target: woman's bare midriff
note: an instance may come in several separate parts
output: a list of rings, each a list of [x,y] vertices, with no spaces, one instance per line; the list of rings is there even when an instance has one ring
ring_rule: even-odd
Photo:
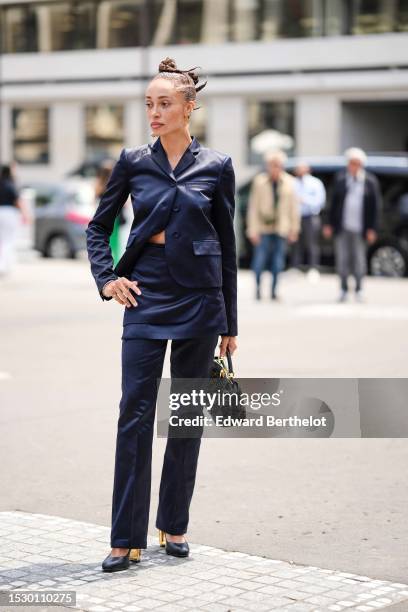
[[[148,242],[152,242],[162,244],[166,243],[165,242],[165,230],[151,236]]]

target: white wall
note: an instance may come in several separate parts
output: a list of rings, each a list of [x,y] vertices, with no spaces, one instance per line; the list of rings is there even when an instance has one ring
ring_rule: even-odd
[[[338,97],[332,94],[302,94],[296,100],[295,112],[296,153],[299,155],[334,155],[338,153],[339,146],[341,135],[341,106]]]
[[[83,136],[84,122],[82,106],[79,102],[63,102],[59,101],[52,105],[50,114],[51,160],[52,171],[58,176],[63,175],[66,171],[71,169],[78,165],[78,160],[82,160],[85,153],[85,149]]]

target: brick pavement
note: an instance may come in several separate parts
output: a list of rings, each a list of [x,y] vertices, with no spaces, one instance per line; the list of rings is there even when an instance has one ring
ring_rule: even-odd
[[[101,570],[101,562],[109,552],[109,528],[85,522],[52,516],[14,511],[0,512],[0,590],[72,590],[76,592],[76,609],[91,612],[135,612],[149,610],[172,612],[200,611],[207,612],[273,611],[292,612],[336,612],[344,610],[356,610],[363,612],[385,609],[399,602],[405,602],[408,611],[408,585],[312,566],[304,566],[239,552],[231,552],[190,542],[190,558],[179,559],[166,555],[164,549],[159,547],[157,538],[148,537],[148,548],[142,551],[142,563],[130,565],[130,570],[107,574]],[[26,608],[40,612],[41,606]]]

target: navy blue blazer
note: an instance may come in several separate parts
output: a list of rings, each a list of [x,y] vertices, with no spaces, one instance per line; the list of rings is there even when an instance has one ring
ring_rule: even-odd
[[[165,253],[170,272],[177,282],[186,287],[222,287],[228,322],[228,335],[237,336],[237,260],[234,227],[235,201],[235,175],[230,155],[202,146],[194,136],[173,171],[159,137],[154,143],[132,148],[123,148],[112,172],[96,211],[86,230],[88,255],[92,273],[102,299],[108,300],[101,291],[108,280],[117,279],[109,243],[115,220],[130,193],[134,217],[122,261],[132,246],[132,253],[139,251],[152,235],[165,229]]]

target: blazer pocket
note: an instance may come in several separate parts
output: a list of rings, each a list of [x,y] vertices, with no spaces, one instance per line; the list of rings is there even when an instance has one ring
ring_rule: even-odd
[[[210,181],[200,180],[196,180],[194,181],[189,181],[185,184],[189,187],[203,188],[208,187],[209,189],[212,185],[212,182]]]
[[[188,182],[186,184],[187,189],[190,189],[194,191],[198,191],[207,197],[210,198],[214,192],[215,186],[211,181],[198,180],[194,181]]]
[[[199,240],[193,241],[193,251],[195,255],[220,255],[222,254],[220,241],[211,239],[207,239],[205,240]]]

